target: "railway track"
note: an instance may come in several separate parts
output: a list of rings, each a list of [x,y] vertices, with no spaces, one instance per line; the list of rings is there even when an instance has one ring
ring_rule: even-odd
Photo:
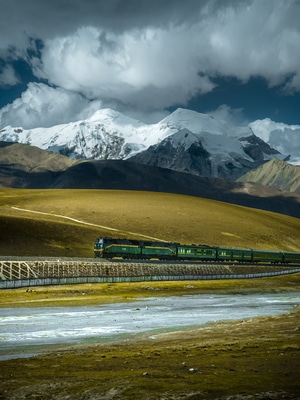
[[[279,263],[264,263],[238,262],[215,261],[207,260],[203,261],[199,260],[190,260],[186,261],[150,259],[130,259],[116,258],[110,259],[100,258],[90,257],[92,258],[70,257],[54,257],[34,256],[36,257],[28,256],[0,256],[0,262],[6,261],[35,262],[46,262],[61,263],[61,264],[70,262],[101,264],[105,263],[140,264],[157,264],[180,265],[213,265],[217,266],[222,265],[233,265],[258,266],[256,265],[265,266],[269,266],[271,265],[280,267],[288,265],[289,266],[300,267],[300,263],[291,263],[287,264]]]
[[[92,277],[133,277],[168,276],[172,277],[181,276],[195,276],[200,278],[204,276],[227,276],[254,274],[260,274],[271,273],[276,274],[288,271],[300,272],[300,265],[294,264],[249,264],[215,262],[185,261],[135,260],[128,260],[116,259],[112,260],[89,258],[67,258],[45,257],[1,257],[0,262],[0,281],[6,281],[30,279]]]

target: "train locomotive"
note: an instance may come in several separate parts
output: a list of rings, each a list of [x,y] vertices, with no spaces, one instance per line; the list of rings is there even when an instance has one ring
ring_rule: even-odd
[[[248,263],[289,263],[300,264],[300,253],[296,252],[289,252],[265,250],[260,250],[237,248],[217,247],[205,245],[200,245],[192,244],[188,245],[170,242],[148,241],[124,239],[118,239],[103,237],[98,237],[94,244],[94,258],[111,258],[136,259],[147,260],[152,259],[186,261],[216,261]]]

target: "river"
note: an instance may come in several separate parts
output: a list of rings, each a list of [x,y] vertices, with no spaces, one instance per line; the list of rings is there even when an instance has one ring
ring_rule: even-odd
[[[93,306],[53,307],[33,308],[0,308],[0,360],[17,357],[23,357],[37,354],[48,345],[67,344],[76,344],[86,342],[100,343],[119,340],[141,333],[149,332],[149,336],[158,331],[184,329],[218,321],[245,319],[260,316],[268,316],[281,314],[291,311],[294,306],[300,305],[300,293],[234,295],[199,295],[163,297],[154,297],[132,302]]]

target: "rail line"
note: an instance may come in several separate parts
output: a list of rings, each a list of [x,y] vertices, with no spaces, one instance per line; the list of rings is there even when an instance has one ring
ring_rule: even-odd
[[[51,258],[41,257],[37,258],[21,257],[1,257],[0,262],[0,288],[74,283],[97,282],[118,282],[168,280],[190,280],[213,279],[231,279],[254,278],[265,276],[275,276],[300,272],[300,265],[258,265],[231,263],[166,261],[150,260],[113,260],[86,258]]]

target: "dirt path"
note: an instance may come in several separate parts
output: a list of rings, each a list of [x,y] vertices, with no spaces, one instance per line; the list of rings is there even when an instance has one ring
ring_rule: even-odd
[[[26,209],[21,208],[12,206],[11,208],[20,211],[38,214],[51,216],[54,217],[66,219],[83,225],[98,227],[106,230],[118,232],[124,232],[122,229],[122,231],[115,228],[110,227],[97,224],[91,223],[77,219],[63,215],[44,212]],[[142,237],[153,240],[162,241],[167,241],[165,240],[149,236],[134,232],[127,231],[128,234]]]

